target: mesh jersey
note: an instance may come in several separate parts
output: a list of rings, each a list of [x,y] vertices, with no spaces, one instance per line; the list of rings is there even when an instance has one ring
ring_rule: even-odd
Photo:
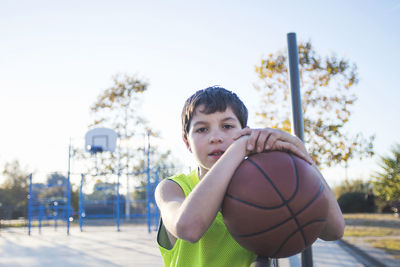
[[[228,231],[223,221],[222,215],[219,211],[215,220],[200,240],[194,244],[178,238],[173,247],[166,236],[166,231],[161,221],[157,239],[159,247],[165,266],[173,267],[218,267],[223,266],[236,267],[249,266],[256,258],[255,254],[241,247],[233,238]],[[170,179],[177,183],[182,189],[186,197],[200,181],[196,170],[188,175],[176,175]]]

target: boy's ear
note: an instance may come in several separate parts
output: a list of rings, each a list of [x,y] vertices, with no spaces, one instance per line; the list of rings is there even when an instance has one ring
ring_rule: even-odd
[[[186,137],[184,136],[182,136],[182,138],[188,150],[192,153],[192,151],[189,143]]]

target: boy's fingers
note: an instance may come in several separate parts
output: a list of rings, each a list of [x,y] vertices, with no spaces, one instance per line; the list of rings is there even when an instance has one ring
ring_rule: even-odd
[[[251,134],[251,129],[248,127],[246,127],[242,129],[237,133],[233,136],[233,140],[236,140],[241,137],[245,135],[247,135]]]
[[[313,163],[312,159],[307,155],[306,155],[298,148],[294,145],[290,143],[278,140],[279,141],[276,141],[274,149],[290,152],[295,155],[301,158],[307,162],[312,165]]]
[[[260,131],[257,142],[257,152],[260,153],[265,149],[266,143],[271,133],[265,130],[260,130]]]
[[[266,141],[265,146],[265,150],[273,149],[275,146],[276,141],[278,141],[279,135],[275,132],[271,132],[269,135],[267,140]]]
[[[256,147],[255,148],[257,141],[257,140],[259,136],[260,131],[258,130],[254,130],[254,128],[251,132],[248,142],[247,146],[247,150],[250,151],[254,151]]]

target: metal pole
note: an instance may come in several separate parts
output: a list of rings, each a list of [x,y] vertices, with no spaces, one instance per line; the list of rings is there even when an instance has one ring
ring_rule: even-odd
[[[294,132],[295,135],[304,142],[304,123],[302,113],[302,109],[300,87],[299,58],[298,60],[298,50],[296,38],[296,33],[287,33],[288,50],[289,70],[290,87],[291,89],[292,111],[292,133]],[[302,267],[313,267],[312,250],[311,245],[302,252]]]
[[[54,227],[55,231],[57,231],[58,223],[57,225],[58,217],[58,202],[55,201],[53,204],[54,206],[54,210],[53,214],[54,220]]]
[[[152,196],[152,201],[154,205],[155,213],[155,230],[156,232],[158,228],[159,218],[160,217],[159,210],[156,204],[155,199],[154,192],[159,180],[159,169],[158,167],[155,173],[155,180],[153,185]]]
[[[290,86],[291,90],[292,110],[292,132],[304,142],[304,131],[301,100],[300,85],[299,63],[298,56],[298,51],[296,39],[296,33],[288,33],[287,37],[288,45],[289,72]]]
[[[83,221],[85,216],[84,212],[84,208],[83,201],[84,201],[83,196],[83,188],[84,178],[84,174],[81,174],[80,194],[79,209],[79,220],[80,230],[82,233],[83,229]]]
[[[151,223],[150,196],[151,187],[150,174],[150,131],[148,131],[147,134],[147,162],[146,171],[147,177],[146,196],[146,201],[147,207],[146,205],[147,213],[147,219],[148,231],[150,234],[151,230]]]
[[[32,234],[31,233],[31,226],[32,208],[32,196],[33,198],[32,191],[32,174],[30,174],[29,177],[30,184],[29,185],[28,203],[28,235]]]
[[[42,223],[43,211],[43,206],[40,202],[39,204],[39,223],[38,227],[39,231],[39,234],[41,234]]]
[[[119,143],[118,148],[118,172],[116,194],[117,192],[117,230],[119,233],[120,229],[120,197],[119,188],[120,184],[121,168],[121,148]]]
[[[67,209],[66,220],[67,226],[67,235],[71,234],[70,233],[70,218],[71,198],[71,193],[70,174],[70,165],[72,154],[72,149],[71,140],[70,138],[69,151],[68,165],[67,182]]]
[[[128,142],[126,145],[126,163],[125,167],[126,177],[126,188],[125,207],[125,220],[130,220],[131,214],[130,215],[131,205],[130,193],[129,180],[129,171],[130,173],[129,166],[129,159],[130,161],[129,152],[129,147]],[[127,127],[128,123],[128,111],[126,107],[125,112],[125,133],[124,139],[127,141],[128,139],[128,131]]]

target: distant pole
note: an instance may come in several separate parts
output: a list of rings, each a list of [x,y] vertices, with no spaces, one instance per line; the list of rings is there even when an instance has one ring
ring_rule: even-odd
[[[117,196],[117,230],[119,233],[120,229],[120,194],[119,189],[120,185],[121,169],[121,148],[120,143],[119,141],[118,148],[118,167],[117,182],[117,186],[116,190]]]
[[[148,131],[147,134],[147,156],[146,173],[147,177],[146,194],[146,201],[147,219],[148,231],[150,234],[151,230],[151,217],[150,194],[151,189],[150,172],[150,147],[151,149],[150,142],[150,131]]]
[[[153,190],[152,199],[154,204],[155,214],[155,230],[156,232],[158,228],[159,218],[160,216],[158,206],[156,205],[154,193],[155,188],[157,185],[159,181],[159,169],[158,167],[155,173],[154,189]]]
[[[84,205],[83,190],[84,178],[85,176],[82,172],[81,177],[80,189],[79,196],[79,222],[80,230],[82,233],[83,229],[83,221],[86,215],[84,209]]]
[[[31,229],[32,211],[33,207],[32,206],[32,199],[33,195],[32,186],[32,174],[30,174],[29,177],[29,186],[28,203],[28,235],[31,235]]]
[[[69,151],[68,163],[67,182],[67,207],[66,212],[67,212],[66,216],[67,230],[67,235],[71,234],[70,233],[70,218],[71,200],[71,190],[70,175],[72,151],[72,145],[71,140],[70,138]]]
[[[296,38],[296,33],[287,33],[288,50],[289,70],[290,86],[291,90],[292,110],[292,132],[300,139],[304,142],[304,123],[302,113],[302,109],[300,87],[299,59],[298,58],[298,50]],[[312,250],[311,246],[305,249],[302,253],[302,267],[313,267]]]

